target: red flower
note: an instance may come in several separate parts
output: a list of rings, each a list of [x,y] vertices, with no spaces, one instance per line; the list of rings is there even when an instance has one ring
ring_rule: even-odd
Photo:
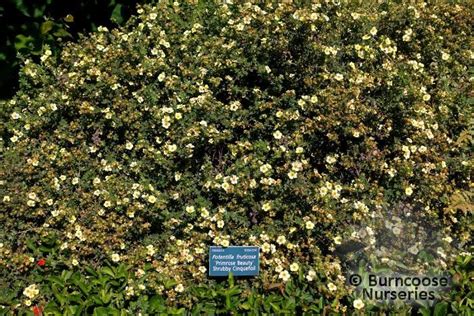
[[[46,260],[44,259],[40,259],[37,263],[38,265],[42,267],[45,266],[46,262]]]
[[[33,312],[35,316],[41,316],[42,314],[42,308],[37,306],[36,304],[32,309]],[[42,260],[44,260],[43,258]]]

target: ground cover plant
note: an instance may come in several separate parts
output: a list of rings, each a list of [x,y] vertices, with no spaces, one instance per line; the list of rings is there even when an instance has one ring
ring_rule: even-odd
[[[1,104],[0,235],[0,314],[111,315],[140,314],[362,314],[396,310],[402,313],[469,314],[472,310],[472,157],[473,135],[472,96],[472,4],[461,2],[417,3],[355,3],[290,1],[221,3],[209,1],[162,2],[155,6],[144,6],[120,29],[99,28],[97,32],[65,46],[59,54],[46,48],[39,64],[26,60],[20,75],[20,89],[12,100]],[[410,274],[447,273],[452,277],[452,285],[433,306],[399,304],[387,306],[360,299],[346,278],[351,269],[396,271]],[[207,277],[208,246],[255,245],[261,247],[260,273],[256,278],[218,280]]]

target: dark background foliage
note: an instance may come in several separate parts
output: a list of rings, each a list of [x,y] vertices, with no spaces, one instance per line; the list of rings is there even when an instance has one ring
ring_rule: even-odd
[[[0,0],[0,7],[0,68],[0,99],[6,99],[12,96],[18,87],[18,73],[21,59],[27,57],[38,58],[47,44],[53,52],[57,51],[63,42],[76,39],[82,34],[93,31],[100,25],[111,27],[122,24],[134,13],[136,4],[154,2],[150,0],[75,0],[71,1],[57,0]]]

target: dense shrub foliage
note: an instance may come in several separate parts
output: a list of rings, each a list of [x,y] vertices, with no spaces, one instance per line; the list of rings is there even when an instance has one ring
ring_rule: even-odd
[[[353,290],[345,281],[346,267],[355,264],[339,253],[347,241],[362,244],[365,250],[356,263],[413,273],[450,270],[456,277],[452,292],[437,309],[457,313],[468,312],[472,301],[469,246],[472,223],[472,85],[468,67],[472,62],[472,6],[465,4],[340,4],[336,3],[302,4],[285,1],[259,5],[253,3],[219,4],[211,2],[164,2],[154,7],[143,6],[124,28],[109,30],[104,28],[75,44],[68,44],[58,56],[46,50],[39,64],[26,61],[21,74],[21,89],[13,99],[2,105],[2,139],[0,259],[1,302],[7,310],[41,308],[60,313],[108,313],[121,311],[149,313],[195,311],[320,313],[377,310],[371,302],[353,304]],[[207,247],[211,245],[257,245],[261,247],[261,275],[252,279],[239,279],[226,284],[207,278]]]
[[[0,23],[3,27],[0,33],[0,99],[10,98],[18,87],[18,74],[21,62],[24,57],[33,57],[39,60],[39,56],[48,48],[55,52],[59,51],[62,43],[69,40],[75,40],[83,33],[87,33],[102,25],[114,25],[123,24],[133,13],[137,1],[105,0],[78,0],[72,1],[50,0],[2,0],[0,4]],[[153,0],[143,0],[139,3],[153,3]]]

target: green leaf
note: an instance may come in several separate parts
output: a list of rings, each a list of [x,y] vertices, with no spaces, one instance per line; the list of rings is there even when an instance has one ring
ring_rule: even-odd
[[[101,273],[102,272],[113,277],[115,277],[115,274],[113,270],[109,267],[104,267],[101,269]]]
[[[230,272],[228,276],[228,279],[229,287],[233,287],[234,285],[234,277],[232,272]]]
[[[163,298],[157,295],[154,295],[149,301],[150,311],[156,312],[158,311],[162,311],[165,309],[165,305],[166,306]]]
[[[117,309],[110,307],[95,307],[94,310],[93,315],[96,316],[107,316],[116,315],[120,315],[120,311]]]
[[[55,23],[51,20],[49,20],[42,23],[40,29],[41,34],[44,35],[51,31],[53,28]]]
[[[108,304],[110,301],[113,295],[106,290],[104,289],[102,289],[99,293],[100,298],[104,304]]]
[[[95,277],[99,276],[98,275],[96,271],[90,267],[88,266],[86,266],[85,269],[87,272]]]
[[[442,316],[447,315],[448,303],[446,302],[440,302],[436,304],[434,310],[434,316]]]
[[[165,288],[168,289],[169,289],[174,286],[178,284],[175,280],[170,280],[172,279],[165,281],[164,284]]]
[[[124,264],[120,264],[115,270],[115,277],[118,278],[127,278],[128,276],[128,272],[127,268]]]
[[[29,17],[30,17],[30,13],[29,15],[28,10],[29,9],[27,5],[25,5],[24,1],[20,0],[12,1],[12,4],[13,2],[17,10],[21,12],[24,16]]]
[[[71,279],[71,277],[73,273],[72,271],[63,270],[61,274],[61,279],[65,281],[67,281],[70,277]]]
[[[167,310],[167,314],[172,315],[184,315],[185,311],[185,309],[183,308],[178,308],[180,309],[174,308]]]
[[[45,16],[45,12],[46,6],[44,3],[44,5],[38,6],[34,6],[34,10],[33,15],[34,18],[41,18]]]
[[[421,307],[419,310],[419,311],[422,315],[423,316],[430,316],[431,314],[431,313],[430,309],[425,307]]]
[[[72,38],[73,36],[67,31],[63,28],[60,28],[55,32],[52,34],[56,37],[68,37]]]
[[[37,249],[40,251],[44,253],[48,253],[52,252],[53,248],[51,247],[43,246],[41,246]]]
[[[232,307],[231,297],[228,295],[225,296],[226,308],[229,310],[231,310],[233,306]]]
[[[281,310],[278,305],[274,304],[275,303],[270,302],[270,305],[276,313],[279,313]]]
[[[251,308],[251,306],[249,302],[244,302],[246,303],[242,303],[240,306],[240,308],[246,310],[250,310]]]
[[[56,286],[58,285],[62,287],[66,286],[65,285],[64,281],[60,278],[56,276],[51,276],[47,278],[49,279],[48,280],[52,283],[54,283],[51,285],[56,285]]]
[[[113,21],[119,24],[122,24],[124,20],[123,16],[122,15],[122,4],[116,4],[116,5],[113,10],[110,19]]]
[[[34,252],[37,248],[33,240],[29,239],[26,242],[27,247]],[[15,42],[15,47],[16,47],[18,51],[20,49],[17,46]],[[21,35],[20,35],[18,36],[23,36]]]
[[[82,296],[75,294],[77,295],[68,295],[67,298],[69,302],[74,302],[80,304],[84,303],[83,302],[82,298],[80,297]]]
[[[241,292],[240,288],[237,286],[230,288],[225,291],[225,295],[232,296],[234,296],[240,294]]]
[[[78,286],[83,293],[83,294],[87,296],[88,295],[90,291],[90,287],[85,284],[81,279],[74,279],[73,282],[76,286]]]
[[[97,295],[93,295],[91,298],[93,302],[97,305],[102,305],[104,304],[100,297]]]
[[[43,311],[45,315],[49,315],[62,316],[64,315],[64,313],[60,311],[59,307],[55,304],[57,303],[51,301],[45,306],[44,311]]]
[[[65,305],[65,304],[67,301],[66,297],[61,293],[59,291],[57,287],[57,285],[53,284],[51,287],[54,295],[55,297],[59,302],[61,306]]]
[[[16,36],[15,41],[15,48],[18,52],[19,51],[23,49],[33,48],[34,38],[31,36],[26,36],[22,34],[20,34]]]
[[[66,311],[70,312],[67,314],[69,315],[80,315],[82,311],[82,307],[77,305],[70,305],[66,307]]]

